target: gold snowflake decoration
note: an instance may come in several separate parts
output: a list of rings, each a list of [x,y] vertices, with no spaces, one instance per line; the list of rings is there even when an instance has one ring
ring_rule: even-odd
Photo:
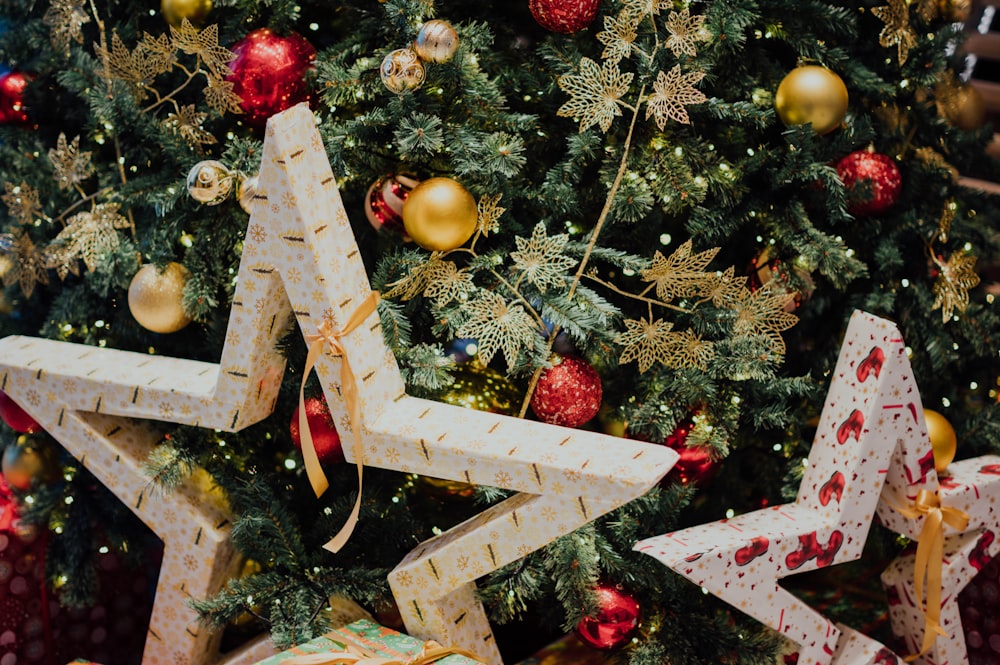
[[[502,350],[508,368],[515,363],[522,348],[531,346],[538,331],[531,317],[519,303],[509,305],[497,292],[484,291],[465,307],[470,318],[455,331],[458,337],[476,339],[478,344],[478,353],[483,363],[488,364],[498,350]]]
[[[654,84],[654,92],[647,101],[647,107],[646,118],[655,117],[656,123],[660,130],[664,129],[667,119],[672,119],[678,123],[689,124],[690,120],[685,105],[704,103],[708,99],[702,92],[694,87],[705,76],[704,72],[691,72],[686,74],[682,73],[680,65],[675,65],[668,74],[660,71]]]
[[[637,35],[637,22],[634,16],[624,10],[616,17],[604,16],[604,30],[596,35],[598,40],[606,46],[600,58],[617,64],[622,58],[628,58],[632,52],[633,44]]]
[[[240,97],[234,93],[234,83],[223,78],[209,75],[207,84],[204,90],[205,99],[210,108],[214,109],[221,115],[227,112],[235,114],[239,114],[243,113]]]
[[[485,195],[480,198],[477,205],[478,211],[477,229],[484,237],[488,237],[488,233],[496,233],[499,229],[499,219],[507,209],[498,205],[502,197],[502,193],[495,195]]]
[[[31,224],[41,213],[39,194],[34,188],[23,182],[19,185],[15,185],[9,182],[4,182],[5,194],[0,198],[7,207],[12,218],[21,224]]]
[[[666,302],[678,298],[709,294],[717,282],[717,276],[713,273],[703,271],[721,248],[712,248],[692,255],[692,240],[684,242],[670,257],[664,257],[658,250],[654,255],[650,268],[641,271],[640,276],[644,281],[655,282],[657,297]]]
[[[732,308],[736,315],[733,331],[734,335],[762,335],[770,341],[772,353],[783,357],[786,351],[785,343],[780,333],[794,326],[798,318],[785,310],[786,305],[795,298],[793,294],[764,287],[753,291],[745,289],[742,297]]]
[[[671,11],[665,23],[665,27],[670,34],[665,43],[666,47],[670,49],[676,58],[683,54],[693,57],[697,55],[696,44],[705,41],[710,37],[710,33],[703,26],[705,19],[703,15],[691,16],[686,6],[681,12]]]
[[[218,26],[213,24],[200,31],[185,17],[180,28],[170,27],[173,46],[184,53],[197,56],[205,65],[211,74],[219,78],[224,78],[229,72],[228,63],[235,58],[236,54],[218,44]]]
[[[703,339],[691,330],[687,330],[676,333],[670,355],[664,360],[667,366],[675,369],[691,367],[705,370],[709,361],[714,357],[715,353],[714,345],[711,341]]]
[[[90,16],[83,10],[84,0],[54,0],[43,17],[43,23],[50,27],[50,39],[55,49],[68,55],[70,41],[83,42],[82,25],[90,21]]]
[[[565,74],[559,77],[558,82],[559,87],[570,95],[571,99],[563,104],[556,112],[559,117],[580,118],[580,133],[595,124],[603,131],[608,132],[614,117],[622,115],[619,105],[620,98],[627,92],[633,77],[633,73],[624,73],[619,70],[617,63],[605,62],[602,67],[589,58],[583,57],[580,62],[580,74]]]
[[[61,279],[65,279],[69,272],[77,273],[76,262],[79,258],[91,273],[96,269],[98,259],[104,254],[115,251],[120,247],[121,237],[116,230],[130,227],[130,221],[119,213],[119,203],[96,205],[93,210],[76,214],[69,218],[67,226],[54,238],[49,248],[47,265],[56,269]]]
[[[673,6],[672,0],[625,0],[623,4],[623,10],[634,16],[641,17],[658,15],[661,10],[664,10]]]
[[[561,286],[565,284],[564,274],[567,269],[576,264],[576,260],[570,258],[562,254],[569,237],[565,234],[548,236],[543,223],[537,223],[529,240],[519,237],[514,238],[518,249],[511,253],[514,269],[543,292],[550,286]]]
[[[458,269],[455,263],[448,261],[432,261],[433,268],[425,273],[426,285],[422,292],[426,298],[433,299],[436,306],[443,307],[454,301],[465,301],[474,291],[473,276],[466,268]]]
[[[165,120],[165,124],[178,134],[191,145],[200,148],[200,146],[214,144],[217,140],[214,135],[203,129],[202,125],[207,118],[207,114],[197,111],[195,105],[186,105],[181,107],[178,113],[170,113]]]
[[[735,276],[735,270],[732,265],[724,271],[715,275],[715,279],[713,284],[705,290],[704,295],[717,307],[723,307],[728,303],[736,301],[740,299],[746,287],[747,276]]]
[[[952,318],[954,311],[965,312],[969,302],[969,290],[979,284],[980,279],[974,268],[977,257],[969,255],[964,252],[954,252],[947,261],[942,261],[934,256],[933,260],[940,270],[938,278],[933,287],[935,299],[931,309],[941,309],[943,324]]]
[[[879,37],[880,46],[887,48],[896,45],[899,64],[903,65],[907,59],[909,49],[917,43],[917,35],[910,24],[909,13],[909,8],[907,0],[888,0],[888,5],[872,8],[871,12],[885,23]]]
[[[130,52],[116,32],[111,37],[111,52],[95,44],[95,51],[107,66],[111,77],[127,82],[135,86],[139,98],[144,99],[146,95],[144,87],[149,86],[156,76],[169,70],[176,59],[176,51],[164,35],[158,40],[147,33],[135,49]]]
[[[9,270],[3,274],[3,282],[6,287],[18,281],[25,297],[30,298],[37,283],[48,284],[49,280],[44,253],[37,248],[26,232],[19,229],[13,233],[10,253],[14,263]]]
[[[436,263],[440,263],[440,252],[433,252],[428,260],[414,266],[408,275],[390,284],[390,289],[382,295],[387,298],[393,298],[398,297],[403,300],[409,300],[424,292],[433,276],[438,270]]]
[[[671,348],[674,342],[671,331],[673,324],[662,319],[652,320],[636,320],[628,319],[624,321],[627,330],[619,334],[616,341],[624,347],[618,363],[624,365],[633,361],[637,361],[640,373],[644,373],[656,363],[665,364],[672,352]]]
[[[90,162],[91,152],[79,152],[79,136],[75,137],[71,143],[67,143],[65,134],[60,133],[57,142],[57,147],[49,150],[48,157],[53,166],[55,179],[60,189],[68,189],[78,185],[89,177],[94,172]]]

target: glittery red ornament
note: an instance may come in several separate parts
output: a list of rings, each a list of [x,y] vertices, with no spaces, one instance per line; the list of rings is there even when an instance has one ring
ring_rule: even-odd
[[[598,610],[595,616],[582,618],[576,628],[576,635],[586,644],[594,648],[608,650],[617,648],[628,642],[639,623],[641,614],[639,603],[631,596],[616,587],[600,583],[595,590],[598,606]]]
[[[536,21],[544,28],[551,31],[568,34],[578,31],[590,25],[596,17],[601,0],[529,0],[529,8]]]
[[[268,28],[261,28],[250,33],[231,48],[237,57],[229,63],[232,73],[226,78],[233,83],[233,92],[240,98],[245,122],[254,127],[263,127],[269,117],[300,102],[309,100],[309,91],[304,75],[315,59],[315,48],[303,37],[295,32],[282,37]]]
[[[0,76],[0,124],[28,124],[28,118],[24,101],[24,94],[29,78],[21,72],[10,72]]]
[[[571,355],[554,358],[552,367],[543,371],[540,376],[530,402],[533,411],[543,421],[550,424],[572,427],[581,426],[598,414],[602,398],[602,385],[599,375],[593,367],[580,357]]]
[[[341,441],[324,395],[322,393],[317,397],[310,397],[305,400],[305,408],[307,421],[320,464],[345,462],[345,458]],[[295,447],[301,449],[301,436],[299,426],[299,409],[296,408],[289,425],[290,434]]]
[[[989,558],[988,549],[994,538],[993,533],[988,531],[980,536],[976,547],[969,553],[969,563],[979,571],[958,595],[958,606],[968,654],[968,663],[1000,663],[1000,557]]]
[[[367,191],[365,201],[365,214],[372,227],[379,231],[385,230],[404,233],[402,213],[403,205],[409,193],[420,182],[411,176],[400,174],[390,174],[378,179]]]
[[[669,481],[675,481],[684,484],[694,484],[702,487],[714,477],[718,470],[718,461],[713,459],[709,450],[704,446],[692,447],[687,446],[687,440],[693,428],[693,424],[689,419],[678,425],[675,429],[664,441],[664,445],[676,451],[679,455],[679,459],[664,480]]]
[[[902,185],[900,172],[893,159],[883,154],[861,150],[850,153],[839,161],[836,167],[837,172],[848,192],[848,211],[852,214],[858,216],[874,215],[885,211],[895,204],[899,197]]]
[[[42,427],[36,421],[5,393],[0,392],[0,416],[6,424],[16,431],[23,433],[35,433],[41,431]]]

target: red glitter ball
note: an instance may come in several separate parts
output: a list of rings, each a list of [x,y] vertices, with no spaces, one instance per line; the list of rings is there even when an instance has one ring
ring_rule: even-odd
[[[253,127],[263,127],[269,117],[310,98],[304,75],[315,59],[315,48],[303,37],[295,32],[282,37],[266,27],[250,33],[231,48],[237,57],[229,63],[232,73],[226,78],[233,83],[233,91],[240,99],[245,121]]]
[[[529,0],[529,8],[534,18],[541,26],[550,31],[568,34],[578,31],[590,25],[596,17],[601,0]]]
[[[323,464],[345,461],[342,444],[324,395],[317,397],[310,397],[305,400],[305,409],[308,426],[319,461]],[[299,424],[299,408],[296,408],[288,428],[295,447],[301,449],[301,436]]]
[[[0,418],[9,426],[18,432],[25,433],[35,433],[41,431],[42,427],[12,399],[6,393],[0,392]]]
[[[572,427],[577,427],[589,421],[598,413],[602,398],[602,386],[600,378],[595,369],[580,357],[571,355],[556,358],[552,367],[542,371],[531,399],[532,410],[543,421],[550,424]]]
[[[582,618],[576,628],[576,635],[585,643],[593,648],[608,650],[617,648],[627,643],[640,622],[640,607],[638,602],[631,596],[619,589],[610,585],[600,584],[595,590],[598,606],[598,610],[595,616]]]
[[[28,124],[28,118],[24,102],[24,94],[29,78],[21,72],[10,72],[0,76],[0,124]]]
[[[685,421],[677,426],[673,433],[664,441],[664,445],[676,451],[679,455],[679,459],[665,479],[678,481],[683,484],[692,484],[703,486],[714,477],[718,469],[718,462],[713,459],[708,448],[704,447],[688,447],[687,442],[693,423],[689,421]]]
[[[867,216],[883,212],[895,204],[899,197],[902,185],[900,172],[893,159],[883,154],[861,150],[849,154],[840,160],[836,167],[837,172],[848,192],[848,211],[855,216]]]

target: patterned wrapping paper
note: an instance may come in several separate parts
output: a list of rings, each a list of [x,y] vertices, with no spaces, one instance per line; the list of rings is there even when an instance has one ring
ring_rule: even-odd
[[[339,331],[372,291],[311,110],[301,104],[269,119],[253,212],[247,230],[225,347],[219,365],[21,337],[0,340],[0,387],[20,405],[111,487],[166,541],[165,562],[147,649],[164,648],[163,655],[147,656],[146,663],[172,662],[168,649],[192,655],[173,659],[194,664],[205,662],[209,639],[190,622],[191,614],[179,601],[182,596],[208,596],[231,573],[235,562],[221,516],[179,519],[197,513],[198,499],[174,507],[185,495],[150,502],[138,466],[159,435],[148,425],[122,416],[237,430],[271,413],[284,366],[273,345],[292,313],[309,340],[324,326]],[[374,315],[340,339],[357,381],[362,416],[363,464],[518,491],[513,497],[418,547],[390,575],[390,583],[409,633],[478,652],[491,665],[501,662],[486,615],[475,594],[475,579],[515,560],[648,491],[673,467],[678,455],[666,447],[471,410],[406,395],[401,374]],[[340,383],[342,359],[326,349],[315,365],[350,462],[356,462],[355,441]],[[153,514],[169,505],[170,518]]]
[[[360,620],[261,661],[255,665],[278,665],[296,656],[314,654],[333,654],[345,652],[346,645],[351,645],[385,658],[397,659],[405,662],[420,654],[425,644],[423,641],[382,626],[370,620]],[[450,654],[434,662],[438,665],[483,665],[478,661],[460,654]]]

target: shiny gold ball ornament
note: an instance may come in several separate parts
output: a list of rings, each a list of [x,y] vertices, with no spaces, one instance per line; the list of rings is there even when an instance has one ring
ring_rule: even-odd
[[[783,123],[787,126],[811,123],[814,131],[819,134],[826,134],[840,125],[846,114],[848,107],[848,91],[843,81],[837,74],[823,67],[811,65],[794,68],[779,84],[775,97],[775,107]]]
[[[200,26],[204,23],[213,6],[212,0],[161,0],[161,14],[170,26],[180,29],[184,18],[188,19],[193,25]]]
[[[402,214],[405,231],[419,246],[432,251],[445,251],[457,248],[466,242],[477,229],[478,211],[475,199],[460,183],[448,177],[435,177],[419,183],[409,194],[403,206]]]
[[[140,325],[154,333],[173,333],[185,327],[192,320],[185,311],[182,303],[184,287],[191,274],[182,264],[171,262],[161,271],[153,264],[147,264],[141,267],[131,281],[128,292],[128,302],[131,313]]]
[[[955,456],[957,448],[957,436],[952,426],[943,415],[935,411],[924,408],[924,415],[933,452],[935,469],[939,473],[944,472]]]
[[[59,475],[59,467],[54,450],[45,441],[29,437],[19,437],[16,443],[12,443],[5,448],[0,463],[4,479],[10,487],[23,491],[28,491],[37,486],[55,481]]]
[[[426,74],[424,64],[412,48],[395,49],[384,57],[380,67],[380,77],[385,86],[393,93],[399,94],[419,88],[425,80]]]
[[[427,62],[442,63],[452,59],[459,46],[459,36],[451,24],[443,20],[435,19],[426,22],[420,29],[412,47],[420,59]]]
[[[954,93],[943,106],[943,110],[946,117],[955,127],[967,131],[973,131],[982,127],[986,122],[987,112],[985,102],[980,92],[974,85],[964,84],[957,88]]]
[[[189,172],[187,178],[187,190],[192,197],[199,202],[208,205],[218,205],[226,199],[232,189],[233,175],[225,165],[215,160],[206,160],[196,163]]]

